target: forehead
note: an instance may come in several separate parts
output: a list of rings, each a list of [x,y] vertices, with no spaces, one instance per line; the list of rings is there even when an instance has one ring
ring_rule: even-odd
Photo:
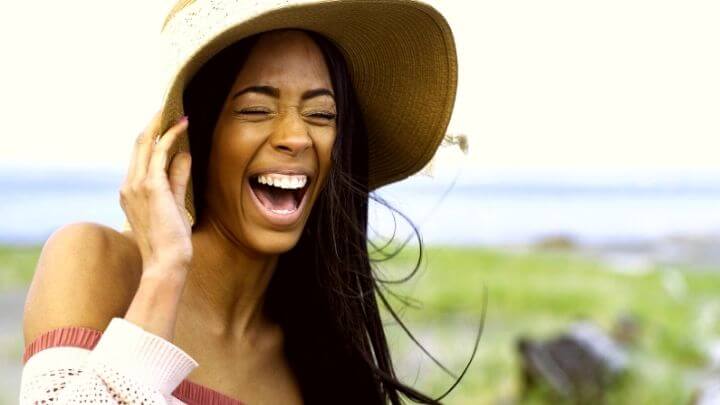
[[[330,88],[331,80],[324,58],[320,49],[310,36],[301,31],[295,30],[284,30],[265,33],[261,35],[249,54],[245,63],[236,80],[237,86],[259,84],[270,85],[282,88],[293,88],[302,89],[310,87],[325,87]]]

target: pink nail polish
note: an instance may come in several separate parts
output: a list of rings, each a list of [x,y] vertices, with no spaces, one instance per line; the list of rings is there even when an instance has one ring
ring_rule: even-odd
[[[182,116],[178,121],[178,123],[186,123],[188,120],[188,116],[186,115]]]

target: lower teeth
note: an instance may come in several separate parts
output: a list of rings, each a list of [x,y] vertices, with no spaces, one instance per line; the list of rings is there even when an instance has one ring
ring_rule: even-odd
[[[296,210],[281,210],[271,209],[271,210],[273,213],[285,215],[295,211]]]

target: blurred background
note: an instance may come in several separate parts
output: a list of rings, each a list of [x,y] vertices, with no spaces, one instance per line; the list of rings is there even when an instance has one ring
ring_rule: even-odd
[[[443,371],[410,340],[386,312],[387,330],[401,379],[437,397],[449,388],[470,358],[480,323],[484,319],[478,350],[460,385],[444,399],[447,404],[583,403],[682,404],[718,400],[720,377],[720,132],[720,5],[713,1],[618,1],[472,2],[447,0],[431,2],[447,17],[456,35],[459,62],[459,88],[449,132],[457,142],[441,148],[432,163],[416,176],[379,190],[376,195],[406,215],[423,235],[423,261],[410,281],[387,286],[406,301],[390,298],[415,337],[449,372]],[[60,2],[16,2],[0,13],[0,49],[4,49],[0,78],[0,214],[0,403],[17,403],[23,347],[22,314],[25,296],[42,244],[53,231],[69,222],[90,221],[120,228],[124,217],[117,198],[135,136],[159,107],[165,82],[156,59],[159,27],[173,0],[107,2],[71,0]],[[413,270],[420,249],[408,221],[381,204],[372,204],[372,238],[381,244],[396,235],[386,252],[408,241],[399,254],[375,264],[382,277],[397,280]]]

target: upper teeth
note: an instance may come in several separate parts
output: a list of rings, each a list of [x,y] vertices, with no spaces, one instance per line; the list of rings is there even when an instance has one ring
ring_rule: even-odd
[[[303,175],[289,175],[274,173],[269,174],[263,174],[258,176],[258,181],[259,183],[277,187],[287,189],[296,189],[301,188],[305,186],[307,180],[307,176]]]

